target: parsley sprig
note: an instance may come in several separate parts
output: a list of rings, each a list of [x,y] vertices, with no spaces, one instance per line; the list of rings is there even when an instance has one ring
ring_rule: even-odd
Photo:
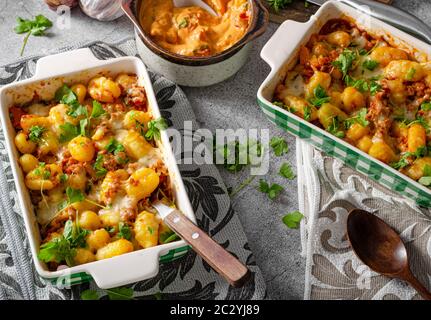
[[[274,152],[277,157],[282,156],[288,152],[289,150],[288,145],[284,138],[275,136],[276,137],[272,137],[270,141],[270,145]]]
[[[160,118],[153,120],[149,121],[148,124],[148,128],[144,136],[147,140],[158,139],[160,139],[160,131],[165,130],[168,128],[168,124],[165,118],[160,117]]]
[[[32,20],[28,19],[24,19],[20,17],[17,18],[17,25],[13,30],[18,34],[22,34],[26,33],[20,53],[21,57],[23,54],[29,38],[31,35],[36,36],[45,36],[45,31],[52,27],[53,25],[49,19],[42,15],[38,15]]]
[[[279,12],[280,9],[283,9],[287,7],[287,5],[291,4],[292,2],[292,0],[268,0],[268,4],[275,10],[273,11]]]
[[[86,243],[85,239],[89,232],[88,230],[83,229],[76,224],[71,221],[73,220],[68,220],[65,224],[63,234],[59,237],[55,238],[52,240],[42,245],[39,252],[38,257],[41,261],[46,262],[55,262],[60,263],[65,261],[68,266],[74,266],[74,257],[76,254],[76,248],[85,247]]]
[[[356,53],[351,50],[347,49],[344,49],[344,50],[335,61],[332,62],[333,66],[337,67],[342,73],[343,75],[343,80],[348,74],[348,73],[352,67],[354,62],[355,61],[357,57]]]
[[[297,211],[294,211],[284,216],[282,220],[283,222],[288,228],[293,229],[298,229],[300,225],[300,221],[302,220],[304,216],[301,212]]]
[[[426,146],[424,146],[417,148],[416,152],[405,152],[401,157],[399,161],[391,163],[390,165],[394,168],[398,170],[410,165],[411,161],[408,159],[415,158],[420,158],[424,157],[428,154],[428,150]]]
[[[29,130],[29,140],[36,143],[40,142],[43,134],[47,129],[41,126],[31,126]]]
[[[328,95],[323,87],[319,84],[314,90],[314,98],[311,98],[309,101],[313,106],[318,107],[322,106],[324,103],[328,103],[331,99]]]
[[[284,192],[284,188],[278,184],[275,183],[271,185],[268,184],[265,180],[261,179],[259,182],[259,190],[263,193],[267,194],[268,198],[272,200],[274,200],[283,190]]]

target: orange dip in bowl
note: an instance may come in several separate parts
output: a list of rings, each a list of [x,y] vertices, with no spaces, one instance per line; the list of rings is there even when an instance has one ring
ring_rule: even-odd
[[[198,6],[182,7],[174,7],[173,0],[149,0],[143,1],[140,13],[140,22],[145,32],[150,35],[153,41],[161,47],[173,53],[186,56],[210,56],[222,52],[231,47],[240,40],[248,30],[251,11],[249,7],[248,0],[205,0],[205,2],[213,8],[217,15],[215,16]]]

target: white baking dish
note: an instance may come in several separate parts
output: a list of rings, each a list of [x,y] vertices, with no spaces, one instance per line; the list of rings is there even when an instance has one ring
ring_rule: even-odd
[[[149,108],[156,119],[161,116],[149,76],[143,62],[135,57],[125,57],[108,60],[97,60],[88,48],[77,50],[41,58],[37,64],[35,74],[32,78],[5,86],[0,91],[1,122],[5,135],[7,148],[18,193],[19,203],[21,207],[33,257],[37,271],[43,277],[63,286],[79,283],[93,279],[100,288],[111,288],[150,278],[158,273],[159,261],[164,262],[172,260],[185,253],[189,248],[183,240],[133,252],[112,258],[73,267],[53,272],[48,270],[45,264],[39,261],[37,257],[40,241],[39,229],[21,169],[18,163],[18,153],[13,142],[15,133],[9,118],[8,108],[14,103],[19,104],[30,101],[36,92],[42,99],[49,100],[53,99],[55,91],[64,83],[88,82],[91,78],[98,74],[114,75],[123,72],[136,74],[139,80],[139,84],[145,87],[149,103]],[[166,132],[162,132],[160,146],[162,153],[172,181],[177,206],[187,217],[196,222],[195,217],[171,148]]]
[[[424,206],[431,207],[431,190],[427,188],[389,166],[375,159],[353,146],[320,128],[285,110],[272,104],[275,88],[284,78],[288,70],[296,63],[300,46],[308,42],[311,35],[319,32],[321,28],[328,20],[345,16],[353,18],[359,26],[363,27],[372,34],[382,36],[392,44],[411,52],[421,62],[430,60],[431,52],[431,46],[379,20],[373,18],[349,6],[338,1],[327,1],[307,23],[300,23],[292,21],[287,21],[282,24],[267,43],[262,50],[261,57],[271,66],[271,72],[258,90],[257,96],[260,107],[270,120],[289,132],[309,142],[321,150],[341,160],[353,168],[394,191],[398,192]]]

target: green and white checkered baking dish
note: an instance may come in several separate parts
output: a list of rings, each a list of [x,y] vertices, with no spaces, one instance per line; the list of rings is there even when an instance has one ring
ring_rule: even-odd
[[[292,21],[287,21],[283,23],[264,47],[260,55],[271,67],[271,72],[258,90],[258,103],[262,110],[273,123],[296,136],[305,140],[326,153],[341,160],[348,165],[386,187],[411,199],[421,206],[431,207],[431,190],[422,185],[387,165],[373,158],[355,147],[280,107],[276,106],[271,102],[277,84],[283,80],[287,70],[296,63],[300,46],[308,41],[312,34],[318,32],[323,25],[330,19],[348,16],[356,20],[357,24],[363,27],[372,34],[381,35],[385,37],[391,36],[391,40],[401,47],[412,49],[423,59],[426,52],[430,52],[430,48],[427,44],[385,23],[365,15],[349,6],[336,1],[329,1],[319,9],[317,13],[306,23],[300,23]]]

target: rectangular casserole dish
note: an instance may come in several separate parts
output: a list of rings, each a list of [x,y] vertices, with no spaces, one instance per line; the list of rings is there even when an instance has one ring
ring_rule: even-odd
[[[35,74],[32,78],[5,86],[0,91],[1,123],[5,134],[6,146],[11,162],[11,167],[17,188],[20,207],[23,211],[23,216],[32,254],[36,268],[41,277],[53,282],[60,287],[64,287],[89,281],[93,279],[100,288],[111,288],[150,278],[158,274],[159,262],[169,262],[181,256],[187,252],[189,247],[183,240],[136,251],[119,256],[55,271],[49,271],[44,263],[38,260],[37,256],[39,249],[40,239],[39,228],[27,189],[24,183],[24,177],[18,162],[18,153],[13,142],[16,134],[9,117],[9,107],[13,104],[21,104],[32,100],[35,93],[45,100],[52,99],[56,90],[64,83],[82,82],[86,83],[93,77],[100,74],[107,75],[114,75],[121,72],[137,74],[139,84],[145,88],[150,110],[156,119],[161,116],[149,76],[143,62],[135,57],[123,57],[110,60],[99,60],[95,58],[90,49],[85,48],[42,58],[37,62]],[[159,146],[162,152],[163,159],[171,177],[173,193],[175,197],[177,206],[187,217],[196,222],[195,217],[172,151],[166,131],[162,131]]]
[[[362,151],[322,129],[275,105],[271,102],[277,85],[282,81],[288,70],[296,61],[300,46],[308,42],[310,37],[314,33],[318,33],[321,28],[328,20],[345,16],[352,18],[360,26],[372,34],[383,36],[396,46],[406,48],[415,53],[417,59],[424,60],[429,60],[430,46],[419,40],[381,21],[368,16],[345,4],[335,1],[330,1],[324,4],[305,24],[292,21],[285,21],[278,29],[262,50],[261,57],[271,66],[271,72],[259,89],[257,96],[258,103],[262,110],[272,122],[296,136],[305,140],[326,153],[341,160],[346,164],[386,187],[411,199],[421,206],[431,207],[431,190],[382,162],[371,157]]]

